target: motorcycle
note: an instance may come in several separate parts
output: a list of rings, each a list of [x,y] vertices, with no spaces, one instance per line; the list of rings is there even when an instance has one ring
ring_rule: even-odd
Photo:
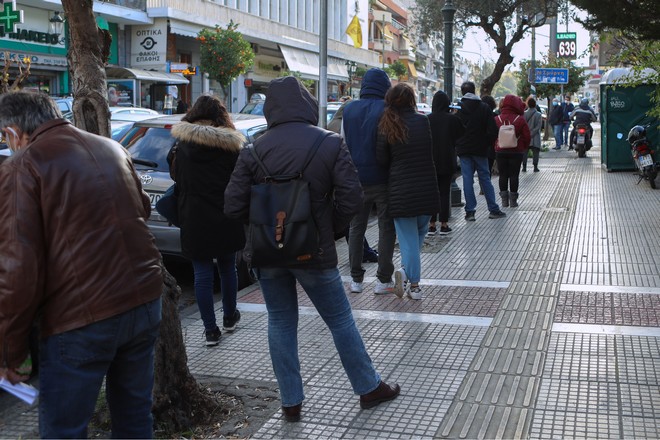
[[[646,128],[642,126],[635,126],[630,131],[627,139],[631,146],[631,152],[634,162],[638,169],[639,177],[637,184],[645,179],[648,180],[652,189],[656,189],[656,185],[655,180],[658,174],[660,167],[660,162],[655,162],[653,158],[653,151],[650,144],[646,136]]]
[[[578,154],[578,158],[582,158],[586,157],[586,153],[590,148],[590,134],[589,125],[580,123],[575,125],[574,132],[572,139],[574,139],[573,145]]]

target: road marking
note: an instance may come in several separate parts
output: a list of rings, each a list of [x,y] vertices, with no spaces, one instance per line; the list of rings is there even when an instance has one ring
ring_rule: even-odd
[[[596,292],[601,293],[626,293],[649,294],[653,294],[660,295],[660,288],[644,287],[635,287],[613,286],[584,285],[574,284],[561,284],[560,291]]]
[[[420,279],[420,285],[437,286],[445,286],[468,287],[498,288],[507,289],[511,282],[472,280],[452,280],[430,279]],[[365,277],[363,280],[364,283],[369,283],[374,282],[378,279],[375,277]],[[348,283],[352,281],[351,276],[342,276],[342,280],[344,283]]]
[[[554,323],[552,329],[553,332],[578,333],[612,335],[646,336],[660,337],[660,327],[654,327],[627,326],[607,325],[581,324],[565,323]]]

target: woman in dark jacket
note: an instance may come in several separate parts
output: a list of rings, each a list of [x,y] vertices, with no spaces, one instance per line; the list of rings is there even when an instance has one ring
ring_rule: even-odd
[[[224,215],[224,193],[245,139],[235,128],[223,103],[217,97],[202,95],[179,124],[173,125],[172,134],[177,141],[173,169],[177,187],[182,253],[193,262],[196,299],[205,328],[206,346],[218,345],[221,333],[216,323],[213,297],[214,269],[214,257],[220,274],[223,309],[223,328],[230,333],[240,319],[240,312],[236,309],[237,277],[235,264],[237,251],[243,248],[245,242],[243,225],[239,222]]]
[[[502,148],[497,140],[495,148],[499,174],[499,187],[503,207],[517,207],[519,180],[519,176],[523,157],[527,154],[527,150],[531,140],[530,131],[524,116],[524,102],[517,96],[509,94],[504,97],[501,106],[501,113],[495,119],[498,129],[505,124],[510,124],[514,126],[517,139],[517,144],[515,148]]]
[[[464,134],[464,128],[460,119],[455,115],[449,113],[449,96],[443,91],[438,91],[434,95],[432,103],[432,112],[428,117],[431,129],[433,144],[433,158],[436,171],[440,201],[439,210],[440,234],[445,235],[452,231],[448,223],[450,212],[451,179],[457,173],[457,158],[455,148],[455,140]],[[437,213],[433,213],[430,222],[428,235],[436,234],[436,227]]]
[[[395,293],[401,298],[405,292],[411,299],[420,300],[422,295],[419,283],[421,276],[421,249],[431,216],[438,209],[439,203],[438,187],[435,168],[433,164],[433,145],[428,117],[416,112],[415,94],[411,86],[406,83],[399,83],[388,91],[385,97],[385,110],[379,124],[379,131],[376,149],[376,157],[379,164],[389,167],[388,199],[389,215],[393,218],[399,243],[403,268],[395,271]]]

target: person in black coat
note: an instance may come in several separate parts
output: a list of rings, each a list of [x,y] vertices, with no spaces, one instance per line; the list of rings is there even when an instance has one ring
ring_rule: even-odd
[[[318,127],[318,102],[295,77],[289,76],[271,81],[263,109],[269,128],[252,146],[267,169],[274,175],[290,175],[300,172],[309,151],[319,136],[325,136],[301,178],[310,185],[312,215],[317,223],[320,251],[309,259],[293,263],[285,262],[255,269],[268,312],[268,330],[269,348],[273,367],[278,383],[284,417],[288,422],[300,421],[304,391],[298,353],[298,324],[299,316],[297,284],[300,284],[331,332],[344,369],[356,394],[360,395],[360,407],[367,409],[397,397],[401,391],[399,385],[391,386],[383,382],[372,363],[353,317],[352,312],[338,268],[338,262],[334,236],[347,228],[352,218],[362,207],[364,198],[357,171],[344,140],[338,135]],[[250,212],[251,186],[266,177],[247,147],[240,155],[234,172],[225,192],[225,214],[248,223]],[[243,255],[248,255],[249,242]]]
[[[179,124],[173,125],[172,134],[177,141],[174,152],[169,156],[174,157],[171,167],[177,185],[178,205],[182,253],[192,261],[194,272],[195,295],[204,325],[207,346],[218,345],[221,333],[216,323],[213,295],[214,271],[214,257],[220,274],[223,309],[223,328],[230,333],[240,319],[240,313],[236,308],[237,285],[236,254],[245,244],[244,228],[239,221],[226,217],[224,213],[224,193],[245,139],[235,128],[223,103],[217,97],[202,95]]]
[[[414,89],[407,83],[399,83],[388,91],[385,97],[385,110],[379,124],[379,130],[376,148],[376,158],[378,163],[389,168],[388,197],[389,216],[393,218],[399,243],[403,268],[395,271],[395,281],[394,292],[401,298],[405,292],[412,299],[419,300],[423,297],[419,284],[421,277],[421,249],[431,216],[438,210],[439,202],[438,184],[433,159],[433,145],[429,120],[425,115],[417,113]]]
[[[457,170],[457,158],[455,148],[455,140],[464,134],[464,128],[460,120],[456,115],[449,113],[449,96],[443,91],[439,91],[434,94],[432,105],[432,113],[428,116],[433,142],[433,158],[437,176],[440,201],[439,211],[440,235],[447,235],[451,230],[448,224],[450,212],[451,185],[452,179]],[[437,212],[431,216],[428,235],[432,235],[436,233]]]

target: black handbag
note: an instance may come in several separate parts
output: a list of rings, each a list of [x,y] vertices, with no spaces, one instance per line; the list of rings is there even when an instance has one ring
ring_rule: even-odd
[[[252,267],[285,267],[308,262],[319,253],[319,232],[312,213],[310,185],[304,178],[304,173],[323,140],[332,133],[324,132],[320,133],[308,154],[301,171],[291,175],[271,175],[259,157],[254,147],[249,149],[265,176],[263,182],[252,186],[250,203],[249,222],[246,238],[245,256]]]
[[[155,208],[159,214],[167,219],[170,224],[178,227],[180,226],[178,212],[178,198],[176,192],[176,182],[171,186],[170,186],[156,203]]]

